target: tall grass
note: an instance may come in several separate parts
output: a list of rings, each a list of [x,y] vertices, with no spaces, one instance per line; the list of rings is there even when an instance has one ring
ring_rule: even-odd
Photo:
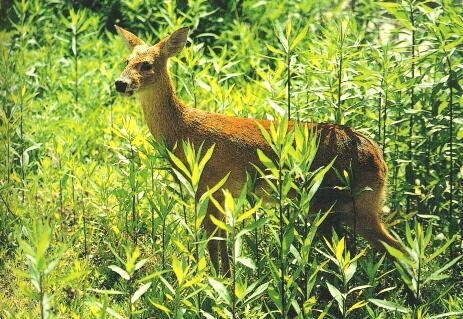
[[[89,3],[33,0],[7,2],[5,19],[0,20],[0,243],[0,317],[127,318],[460,318],[463,313],[460,222],[461,187],[462,109],[462,8],[452,2],[393,2],[351,1],[351,10],[328,1],[241,1],[228,5],[229,11],[218,9],[218,1],[111,2]],[[191,107],[233,115],[277,120],[270,132],[262,131],[275,154],[259,154],[260,161],[239,195],[222,190],[226,177],[210,191],[199,189],[201,174],[215,148],[195,147],[187,141],[179,141],[176,150],[169,150],[159,141],[152,141],[136,99],[116,96],[111,83],[119,75],[128,53],[112,28],[115,22],[153,43],[179,26],[191,26],[189,46],[170,63],[178,95]],[[288,133],[288,120],[337,123],[353,127],[382,146],[389,169],[390,196],[383,209],[385,221],[405,244],[408,254],[387,247],[387,254],[371,249],[355,232],[365,222],[354,215],[354,228],[343,232],[345,237],[317,231],[333,212],[312,212],[312,200],[325,174],[332,173],[329,166],[314,170],[313,160],[317,150],[317,136],[298,125]],[[223,242],[230,259],[229,278],[216,272],[207,248],[209,242]],[[220,210],[222,219],[210,220],[219,230],[209,235],[202,227],[210,204]],[[350,186],[356,177],[349,172],[338,172],[340,184],[356,202],[358,194]],[[263,201],[261,185],[266,185],[265,197],[274,201]]]

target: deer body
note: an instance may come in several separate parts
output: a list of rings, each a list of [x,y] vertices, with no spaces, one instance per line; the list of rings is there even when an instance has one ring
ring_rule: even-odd
[[[133,91],[138,91],[145,119],[151,132],[155,138],[164,140],[170,149],[179,141],[188,139],[197,147],[203,143],[206,147],[215,146],[213,155],[205,167],[200,183],[200,192],[205,191],[208,186],[213,186],[229,173],[231,173],[224,187],[237,195],[246,179],[246,172],[253,169],[252,163],[258,165],[257,148],[271,156],[271,149],[262,136],[258,123],[266,129],[270,126],[271,121],[231,117],[186,107],[175,95],[168,72],[166,60],[168,56],[179,51],[186,41],[187,30],[181,29],[153,47],[149,47],[128,31],[118,28],[118,31],[134,50],[139,49],[131,59],[136,63],[145,63],[147,57],[157,56],[159,61],[154,61],[155,79],[150,80],[151,72],[147,77],[146,84],[142,78]],[[350,166],[355,177],[352,187],[355,191],[369,186],[373,191],[363,192],[355,200],[332,188],[340,183],[333,171],[327,173],[321,187],[314,200],[314,210],[326,210],[334,204],[337,219],[352,226],[354,211],[357,216],[357,232],[376,247],[382,247],[381,241],[400,249],[400,245],[385,229],[379,217],[386,191],[387,169],[378,146],[366,137],[345,126],[319,123],[304,123],[317,131],[320,136],[320,143],[313,165],[313,169],[327,165],[336,157],[334,167],[339,171],[348,170]],[[228,271],[228,256],[223,242],[210,241],[208,247],[214,266],[218,269],[218,254],[220,250],[223,271]],[[126,89],[123,93],[132,92],[130,86],[144,72],[129,75],[130,61],[121,78],[130,77]],[[216,228],[206,215],[204,227],[211,234]],[[209,205],[208,212],[218,218],[222,217],[213,205]],[[220,196],[220,191],[215,194]]]

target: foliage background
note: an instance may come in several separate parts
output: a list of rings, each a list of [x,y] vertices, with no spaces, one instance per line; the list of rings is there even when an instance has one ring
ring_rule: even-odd
[[[244,258],[235,279],[220,278],[211,268],[201,240],[201,256],[191,256],[192,234],[201,230],[191,228],[194,199],[183,192],[163,158],[163,148],[152,141],[135,98],[125,99],[114,93],[113,82],[123,68],[127,50],[114,32],[114,22],[153,44],[180,26],[191,26],[189,46],[170,65],[178,95],[190,106],[231,115],[262,118],[287,117],[288,104],[292,120],[344,123],[366,134],[382,147],[389,169],[389,199],[384,209],[386,222],[415,251],[411,262],[396,263],[369,248],[353,262],[343,239],[315,240],[303,274],[314,274],[313,288],[307,296],[295,283],[298,259],[295,254],[286,264],[290,270],[285,280],[289,290],[289,317],[309,318],[326,316],[333,318],[419,318],[460,317],[463,310],[462,228],[463,224],[462,143],[463,138],[462,101],[463,58],[462,53],[463,20],[461,3],[449,1],[409,1],[387,2],[361,1],[202,1],[31,1],[3,1],[1,7],[0,144],[0,317],[11,318],[61,317],[66,318],[114,317],[167,318],[223,317],[244,318],[283,317],[272,267],[278,238],[272,237],[272,219],[260,223],[239,242]],[[274,207],[264,205],[254,217],[273,215]],[[345,282],[345,270],[356,273],[351,282]],[[255,205],[251,198],[243,206],[243,211]],[[306,243],[295,240],[292,247],[305,247]],[[348,244],[353,235],[346,231]]]

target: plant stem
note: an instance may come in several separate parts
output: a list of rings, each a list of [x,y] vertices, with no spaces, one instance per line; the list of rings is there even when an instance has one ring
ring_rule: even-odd
[[[152,245],[152,249],[154,253],[155,245],[155,238],[154,219],[154,205],[152,202],[151,207],[151,229]],[[154,170],[152,162],[150,160],[151,178],[151,188],[153,196],[154,196]]]
[[[338,71],[338,83],[337,106],[336,123],[341,125],[342,121],[342,85],[341,87],[342,81],[343,64],[344,60],[343,51],[344,37],[344,33],[343,27],[341,22],[340,29],[340,45],[339,50]]]
[[[254,232],[255,249],[256,267],[257,268],[256,270],[257,280],[261,279],[260,278],[260,271],[259,262],[260,258],[259,253],[259,242],[258,231],[257,226]],[[257,214],[257,210],[254,214],[254,220],[256,223],[258,218]]]
[[[84,201],[83,197],[81,197],[82,203],[82,211],[84,231],[84,254],[86,259],[88,254],[87,251],[87,231],[86,218],[86,214]]]
[[[283,194],[283,190],[282,167],[281,158],[280,158],[278,170],[279,176],[278,182],[279,199],[278,203],[279,207],[279,228],[280,250],[280,296],[282,307],[281,311],[284,318],[286,318],[286,313],[285,278],[285,270],[284,247],[283,243],[284,239],[284,211],[282,199]],[[282,150],[280,148],[280,156]]]
[[[63,205],[63,185],[62,178],[60,178],[59,183],[59,193],[60,209],[60,213],[62,217],[63,215],[64,208]],[[59,169],[60,174],[61,172],[61,159],[59,159],[58,161]]]
[[[39,291],[40,305],[40,309],[41,319],[45,319],[44,299],[44,290],[43,275],[40,271],[39,276],[39,285],[40,293]]]
[[[165,237],[166,219],[166,215],[163,219],[162,224],[162,269],[164,272],[165,268]]]
[[[414,9],[412,4],[410,2],[410,20],[412,27],[411,35],[412,37],[411,42],[411,70],[412,82],[410,90],[410,110],[414,110],[415,104],[415,47],[415,26]],[[408,147],[409,155],[408,153],[409,161],[407,166],[408,176],[409,190],[412,191],[413,189],[414,178],[413,175],[413,137],[414,117],[413,112],[410,116],[409,125]],[[409,213],[411,208],[411,197],[407,194],[406,208],[406,212]]]
[[[388,100],[388,90],[387,83],[386,81],[384,89],[385,91],[384,101],[383,116],[383,132],[382,130],[383,136],[383,144],[382,142],[383,150],[383,156],[385,156],[386,152],[386,146],[387,148],[386,141],[386,124],[387,120]]]
[[[197,264],[199,261],[199,249],[198,245],[199,245],[198,231],[199,231],[197,227],[198,212],[197,209],[197,201],[195,197],[194,204],[194,231],[195,249],[195,260]]]
[[[72,192],[72,196],[73,210],[72,208],[73,214],[73,219],[74,225],[76,222],[76,210],[75,193],[75,180],[73,176],[71,179]]]
[[[185,196],[184,195],[181,181],[180,181],[172,170],[170,171],[172,176],[176,182],[179,188],[180,193],[180,197],[183,203],[185,198]],[[186,224],[187,224],[188,219],[187,218],[187,214],[185,205],[182,205],[183,217]],[[188,238],[187,245],[187,250],[190,251],[190,242]],[[189,263],[190,259],[189,254],[187,256],[187,263]]]
[[[453,109],[453,70],[450,58],[445,49],[443,50],[446,55],[446,61],[448,66],[449,74],[448,84],[449,94],[449,101],[448,99],[449,106],[449,136],[448,140],[450,155],[449,164],[449,185],[450,189],[449,200],[449,204],[448,221],[451,226],[453,222],[453,215],[454,209],[453,205],[454,179],[454,171],[453,148],[453,116],[454,118]],[[453,244],[450,248],[451,255],[453,255]],[[450,234],[450,236],[454,235],[453,230]],[[463,224],[463,216],[462,218],[461,224]],[[449,229],[454,230],[454,226]],[[458,220],[454,222],[458,224]],[[463,236],[463,230],[461,230],[462,234]]]
[[[131,208],[132,216],[133,228],[134,226],[132,233],[132,240],[136,246],[137,242],[137,237],[138,229],[137,222],[136,201],[136,185],[135,187],[136,182],[135,169],[134,165],[135,155],[134,150],[132,145],[132,141],[130,141],[131,161],[130,160],[131,170],[131,174],[133,174],[132,179],[133,177],[133,182],[131,183],[132,199]]]
[[[21,161],[20,165],[21,175],[21,181],[22,185],[21,194],[21,202],[24,203],[25,199],[25,182],[24,161],[24,139],[23,118],[23,112],[24,102],[23,91],[21,88],[20,99],[20,139],[21,143],[20,144],[20,151]]]
[[[78,103],[78,34],[77,32],[74,34],[76,46],[75,59],[75,71],[74,92],[75,104],[77,107]]]
[[[132,311],[132,307],[131,298],[133,294],[133,290],[132,279],[131,277],[128,282],[129,289],[128,302],[129,314],[129,318],[132,319],[133,317]]]
[[[379,144],[381,141],[381,125],[382,115],[381,117],[382,111],[382,93],[383,81],[383,77],[381,80],[380,87],[378,103],[378,138]],[[384,153],[384,150],[383,151]]]
[[[395,134],[394,151],[394,159],[393,180],[393,190],[394,188],[393,196],[394,200],[393,201],[394,209],[395,211],[398,207],[398,199],[397,201],[398,194],[397,190],[399,165],[398,160],[398,125],[395,125],[395,129],[394,136]]]
[[[291,52],[289,48],[288,47],[287,58],[287,94],[288,96],[287,100],[287,104],[288,120],[291,120]],[[299,122],[299,116],[297,112],[297,119]]]
[[[233,319],[237,319],[236,312],[236,297],[235,293],[236,289],[236,259],[234,246],[235,244],[235,225],[233,225],[231,237],[232,249],[231,248],[232,254],[232,262],[231,269],[230,269],[232,273],[232,287],[231,291],[232,303],[232,313]]]

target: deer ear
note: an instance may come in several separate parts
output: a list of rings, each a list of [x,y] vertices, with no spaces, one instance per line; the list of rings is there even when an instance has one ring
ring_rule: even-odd
[[[164,44],[162,49],[164,54],[168,57],[175,55],[181,51],[184,47],[187,41],[187,40],[189,29],[188,27],[183,27],[173,32],[169,37],[164,40]]]
[[[115,28],[117,32],[124,40],[125,41],[128,48],[132,50],[135,46],[143,44],[145,44],[143,41],[132,33],[116,25],[114,25]]]

